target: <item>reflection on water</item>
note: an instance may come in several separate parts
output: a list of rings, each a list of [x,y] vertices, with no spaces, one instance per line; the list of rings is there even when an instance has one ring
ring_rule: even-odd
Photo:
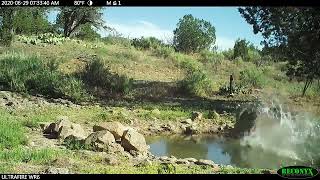
[[[267,152],[260,148],[255,147],[241,146],[240,144],[240,140],[234,139],[228,139],[221,137],[214,136],[206,137],[189,137],[173,136],[171,137],[164,136],[160,137],[155,137],[147,138],[147,141],[150,146],[150,151],[154,154],[160,156],[168,156],[172,155],[179,158],[183,158],[192,157],[198,159],[209,159],[213,161],[218,164],[230,165],[239,167],[252,168],[271,168],[276,169],[282,166],[295,165],[297,164],[302,165],[308,165],[307,163],[299,162],[296,160],[278,156],[271,152]]]

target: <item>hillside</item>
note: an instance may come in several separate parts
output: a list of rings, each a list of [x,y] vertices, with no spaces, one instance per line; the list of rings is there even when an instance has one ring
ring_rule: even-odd
[[[158,134],[171,134],[180,133],[181,128],[187,119],[194,119],[194,113],[201,113],[202,119],[192,131],[207,134],[223,134],[225,130],[232,128],[235,122],[235,113],[237,106],[262,98],[277,97],[292,107],[319,114],[320,103],[316,86],[311,88],[306,97],[299,97],[304,84],[291,81],[284,74],[285,63],[270,63],[263,66],[259,66],[252,62],[236,61],[229,60],[220,53],[212,54],[182,54],[165,47],[141,50],[132,46],[126,42],[94,42],[75,40],[66,40],[60,44],[40,43],[29,44],[17,38],[10,48],[1,47],[0,51],[1,75],[0,80],[2,84],[0,98],[0,109],[1,119],[0,136],[8,137],[5,142],[1,142],[0,147],[7,149],[0,152],[0,172],[20,173],[41,172],[47,171],[48,167],[58,168],[77,173],[159,173],[159,164],[162,160],[155,161],[148,159],[125,152],[117,154],[118,160],[105,153],[86,150],[74,150],[62,145],[58,140],[44,138],[39,124],[53,122],[62,115],[74,123],[78,123],[88,131],[92,131],[91,127],[102,122],[119,122],[127,126],[133,127],[146,136]],[[201,166],[191,165],[187,162],[176,165],[176,173],[260,173],[265,171],[254,169],[244,169],[221,166]],[[246,85],[230,97],[226,89],[230,74],[234,74],[236,86],[241,83]]]

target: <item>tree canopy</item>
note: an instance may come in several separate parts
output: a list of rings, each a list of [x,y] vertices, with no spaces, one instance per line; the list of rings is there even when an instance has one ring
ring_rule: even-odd
[[[57,23],[59,27],[63,29],[63,33],[65,37],[69,37],[75,35],[79,32],[81,25],[88,24],[97,28],[103,27],[104,22],[102,18],[102,11],[101,13],[102,8],[92,7],[81,7],[83,8],[75,7],[61,7],[59,8],[60,12],[57,16]]]
[[[214,26],[211,25],[211,23],[202,19],[195,18],[190,14],[189,14],[184,16],[184,17],[180,19],[176,29],[174,31],[174,35],[173,44],[176,50],[188,53],[196,52],[200,52],[201,50],[208,49],[214,44],[216,39]]]
[[[287,73],[288,76],[298,77],[306,81],[305,87],[303,91],[303,96],[307,89],[312,83],[314,79],[318,79],[320,76],[320,30],[320,8],[316,7],[271,7],[245,7],[238,10],[248,23],[252,25],[254,33],[261,33],[264,38],[263,44],[268,48],[275,47],[281,56],[290,62]]]

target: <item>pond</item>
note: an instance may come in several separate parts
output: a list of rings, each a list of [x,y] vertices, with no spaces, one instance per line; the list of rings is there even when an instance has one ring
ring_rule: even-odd
[[[154,155],[161,156],[170,156],[172,155],[178,158],[185,158],[192,157],[198,159],[209,159],[213,161],[218,164],[227,165],[231,165],[235,167],[248,168],[268,168],[277,169],[282,166],[295,165],[308,165],[308,163],[302,161],[291,159],[292,158],[277,155],[277,153],[273,153],[258,147],[250,147],[246,145],[241,145],[241,140],[237,139],[227,138],[220,136],[156,136],[147,138],[147,142],[150,146],[150,150]]]

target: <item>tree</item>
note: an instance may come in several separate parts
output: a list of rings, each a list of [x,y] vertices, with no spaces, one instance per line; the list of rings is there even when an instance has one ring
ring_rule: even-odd
[[[11,45],[14,33],[14,28],[13,23],[16,12],[16,8],[14,7],[9,7],[3,8],[5,7],[0,7],[0,42],[2,45],[9,46]]]
[[[265,7],[247,7],[238,9],[240,13],[253,28],[254,34],[262,33],[264,40],[262,43],[267,47],[272,47],[278,49],[279,55],[289,62],[289,65],[287,75],[291,77],[298,77],[301,79],[305,80],[305,84],[302,95],[305,95],[306,91],[312,83],[314,79],[319,79],[320,75],[320,30],[320,8],[316,7],[283,7],[279,8]]]
[[[240,57],[244,60],[248,58],[248,53],[249,47],[248,49],[249,42],[248,42],[244,39],[237,39],[234,46],[234,53],[233,57],[234,59],[238,57]]]
[[[35,7],[29,8],[31,7],[26,7],[22,8],[20,6],[17,10],[13,23],[14,29],[15,34],[35,34],[48,32],[50,29],[50,24],[47,18],[47,13],[49,9],[47,8],[39,7]]]
[[[63,33],[65,37],[69,37],[75,35],[79,32],[80,28],[81,25],[88,24],[97,28],[103,27],[104,22],[102,19],[102,14],[101,12],[102,8],[92,7],[81,7],[83,8],[75,7],[60,7],[60,11],[58,15],[57,16],[57,24],[63,29]]]
[[[202,19],[194,18],[190,13],[189,15],[185,15],[182,19],[180,19],[176,29],[174,31],[174,35],[173,44],[176,50],[188,53],[196,52],[200,52],[200,51],[205,49],[209,49],[211,45],[215,43],[216,38],[215,33],[215,29],[211,24],[211,23]]]
[[[92,28],[90,24],[85,24],[81,26],[79,32],[76,36],[78,38],[82,40],[86,40],[93,41],[99,38],[101,38],[100,34],[99,34]]]

